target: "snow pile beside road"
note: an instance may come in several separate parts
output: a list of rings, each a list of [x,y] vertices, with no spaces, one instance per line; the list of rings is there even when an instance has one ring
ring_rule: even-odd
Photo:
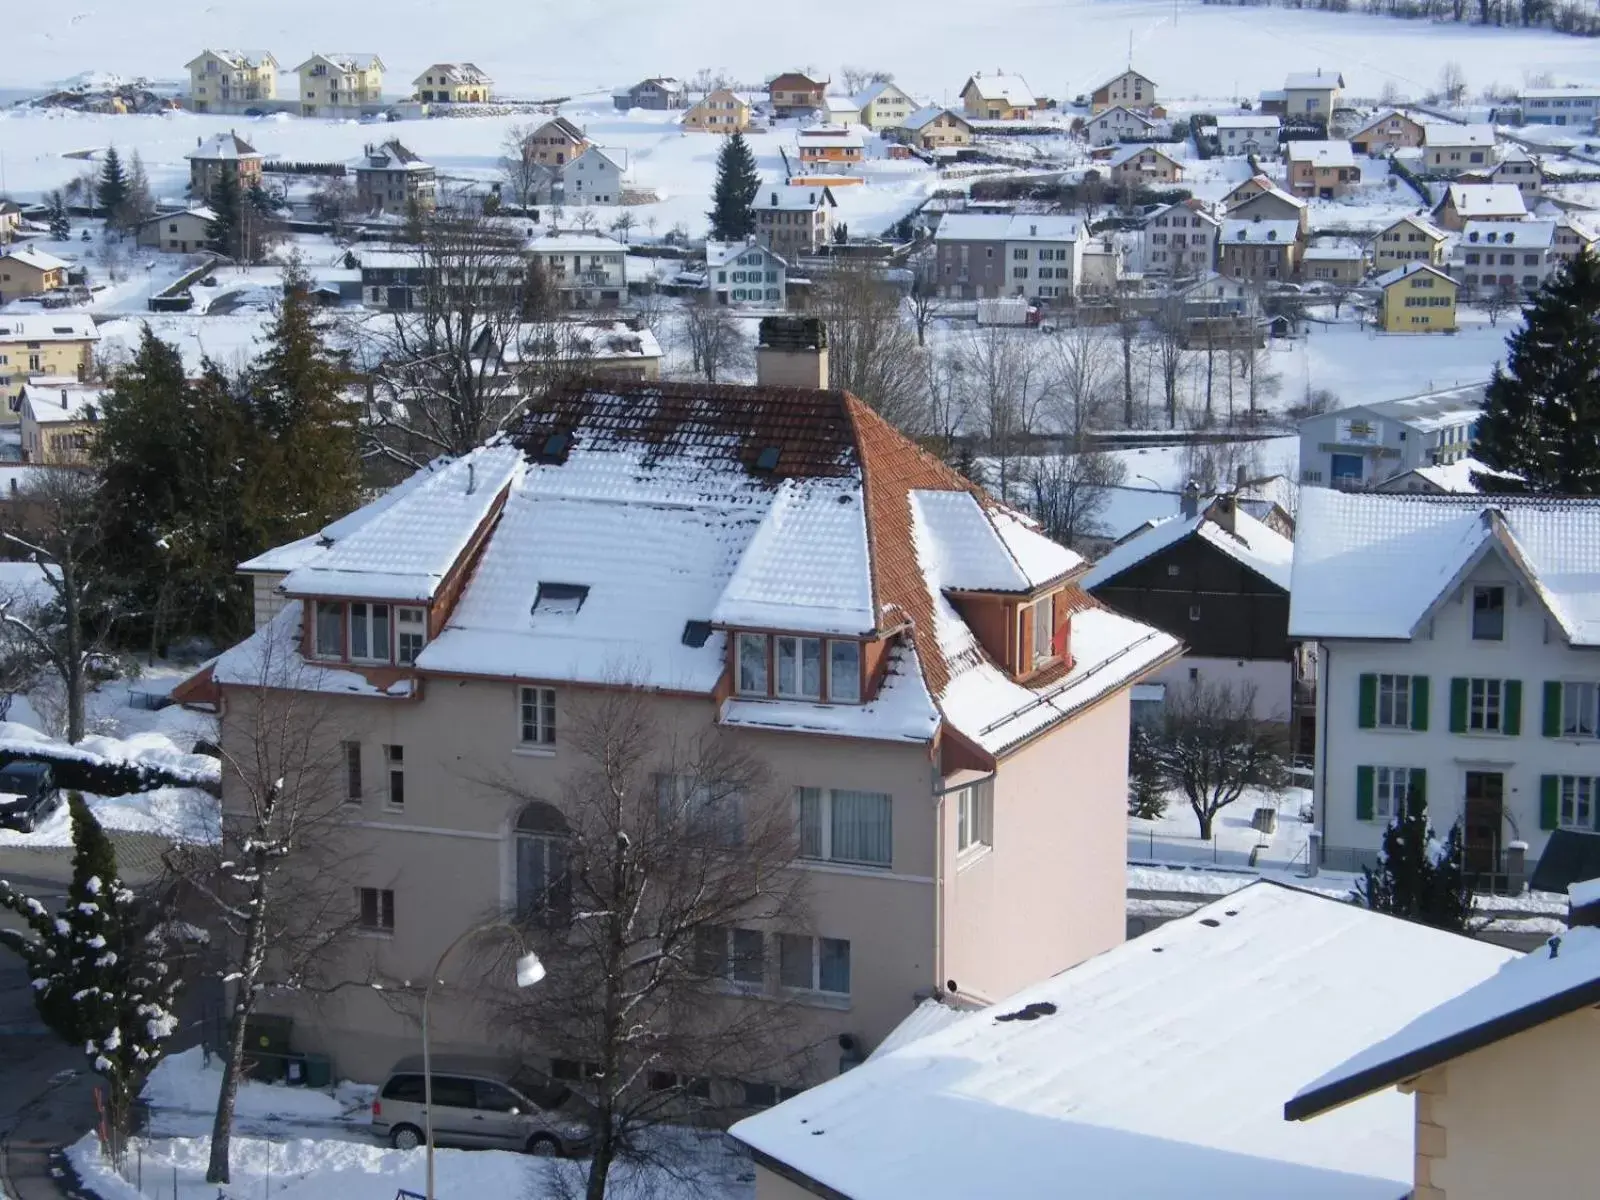
[[[220,801],[204,789],[167,787],[148,791],[108,797],[84,792],[84,799],[103,828],[116,831],[155,834],[174,842],[214,844],[220,841]],[[0,846],[41,847],[59,847],[72,845],[70,813],[64,800],[33,831],[28,833],[8,829],[0,830]]]
[[[335,1092],[246,1080],[239,1088],[235,1111],[238,1118],[314,1123],[355,1121],[366,1122],[373,1088],[344,1083]],[[210,1115],[214,1113],[222,1075],[221,1059],[215,1058],[207,1066],[201,1047],[195,1047],[162,1060],[146,1083],[142,1098],[156,1113],[163,1110]]]
[[[220,780],[220,761],[214,757],[189,753],[182,750],[165,734],[153,731],[137,733],[124,739],[90,734],[75,745],[49,736],[30,726],[14,722],[0,722],[0,753],[27,756],[45,753],[58,760],[71,759],[91,765],[122,765],[156,767],[173,777],[185,778],[198,786],[217,785]]]

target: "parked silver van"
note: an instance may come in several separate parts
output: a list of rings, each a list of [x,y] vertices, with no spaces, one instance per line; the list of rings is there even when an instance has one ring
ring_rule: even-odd
[[[546,1155],[582,1155],[589,1149],[588,1105],[564,1085],[522,1072],[516,1064],[495,1059],[452,1055],[434,1055],[431,1064],[433,1104],[433,1137],[436,1145],[517,1150]],[[395,1064],[372,1106],[371,1127],[374,1134],[399,1149],[412,1149],[423,1143],[425,1123],[423,1059],[412,1055]]]

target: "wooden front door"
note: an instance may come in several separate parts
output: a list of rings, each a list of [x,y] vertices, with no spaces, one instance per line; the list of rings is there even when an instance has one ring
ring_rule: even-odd
[[[1470,771],[1466,775],[1464,836],[1464,865],[1468,874],[1490,874],[1499,870],[1503,808],[1503,773]]]

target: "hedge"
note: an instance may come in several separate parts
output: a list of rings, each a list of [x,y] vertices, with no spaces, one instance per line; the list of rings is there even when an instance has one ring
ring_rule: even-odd
[[[198,788],[220,796],[220,763],[217,773],[201,772],[149,763],[135,763],[108,759],[68,745],[53,743],[11,743],[0,744],[0,768],[16,761],[43,763],[52,766],[56,785],[65,790],[74,790],[105,796],[127,795],[168,787]]]

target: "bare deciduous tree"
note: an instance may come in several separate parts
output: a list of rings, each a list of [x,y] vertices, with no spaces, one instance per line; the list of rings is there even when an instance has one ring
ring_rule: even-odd
[[[1022,471],[1028,510],[1040,523],[1049,538],[1076,548],[1086,539],[1100,534],[1098,519],[1108,500],[1107,489],[1121,484],[1126,476],[1126,466],[1114,456],[1103,451],[1087,448],[1074,452],[1063,449],[1027,459]]]
[[[715,383],[747,364],[750,350],[737,321],[726,306],[718,304],[708,292],[685,307],[682,318],[684,339],[689,351],[692,372],[710,383]]]
[[[1185,348],[1186,334],[1186,318],[1181,297],[1173,296],[1163,303],[1156,322],[1150,348],[1153,363],[1161,381],[1163,399],[1168,429],[1177,426],[1180,390],[1190,368],[1188,353]]]
[[[1047,381],[1038,333],[997,325],[974,330],[960,344],[960,376],[965,392],[965,406],[975,430],[982,435],[984,451],[996,466],[995,491],[1003,498],[1009,498],[1009,488],[1017,480],[1016,459],[1027,451],[1029,439],[1039,429],[1041,410],[1047,395]]]
[[[868,261],[836,258],[814,291],[813,312],[825,322],[829,346],[829,386],[852,392],[900,430],[914,438],[925,431],[927,417],[925,392],[926,374],[916,333],[904,316],[902,296]]]
[[[1264,719],[1256,715],[1254,685],[1206,684],[1198,681],[1179,688],[1169,688],[1160,725],[1153,732],[1148,749],[1169,787],[1182,791],[1197,819],[1200,839],[1210,840],[1216,814],[1239,799],[1248,788],[1278,794],[1287,784],[1287,726],[1283,720]]]
[[[587,1200],[602,1200],[616,1166],[643,1161],[679,1171],[686,1166],[649,1133],[696,1110],[709,1117],[747,1103],[731,1080],[784,1082],[796,1074],[809,1051],[800,1015],[785,998],[794,986],[812,990],[814,962],[804,905],[803,876],[790,867],[799,848],[790,800],[774,792],[761,764],[720,731],[677,739],[652,716],[651,702],[635,688],[597,691],[575,706],[565,734],[577,765],[556,797],[532,798],[507,783],[501,788],[520,802],[526,872],[517,879],[521,934],[549,969],[543,983],[524,991],[498,993],[488,1001],[504,1027],[524,1031],[530,1050],[587,1064],[588,1079],[574,1086],[593,1104],[594,1142],[589,1162],[577,1166]],[[485,972],[488,978],[510,977],[504,968]]]
[[[548,196],[552,181],[551,172],[528,153],[527,144],[537,128],[530,124],[515,124],[507,129],[503,145],[500,165],[503,181],[515,204],[524,209],[532,208]]]
[[[1103,427],[1116,394],[1118,365],[1116,350],[1102,327],[1080,324],[1060,329],[1046,340],[1046,368],[1050,396],[1048,406],[1049,413],[1067,448],[1074,451],[1084,449],[1089,432]]]
[[[1513,285],[1500,284],[1487,289],[1482,293],[1481,305],[1489,318],[1491,326],[1496,326],[1500,316],[1517,308],[1520,300]]]

